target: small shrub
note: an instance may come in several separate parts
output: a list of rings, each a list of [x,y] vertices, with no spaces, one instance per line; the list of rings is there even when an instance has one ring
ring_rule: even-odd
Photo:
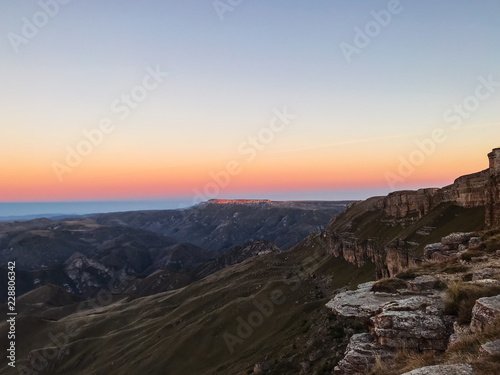
[[[473,257],[480,257],[484,255],[484,252],[478,249],[470,249],[464,252],[465,253],[460,254],[459,259],[462,260],[469,262],[471,261]]]
[[[408,287],[407,283],[403,280],[399,278],[389,278],[387,279],[382,279],[378,281],[373,285],[371,290],[374,292],[396,293],[400,289],[404,289]]]
[[[370,372],[369,375],[385,375],[389,373],[390,371],[388,367],[384,364],[380,358],[381,357],[377,357],[374,366],[372,367]]]
[[[334,325],[329,328],[329,333],[331,338],[336,339],[340,339],[345,337],[346,335],[346,334],[343,327],[338,325]]]
[[[465,272],[468,270],[468,267],[464,265],[458,264],[455,264],[447,266],[443,269],[444,274],[445,273],[450,274],[454,274],[458,273]]]
[[[437,290],[445,290],[447,288],[447,284],[444,281],[440,280],[436,280],[436,282],[434,284],[433,288]]]
[[[500,250],[500,234],[498,234],[496,235],[491,237],[484,241],[484,243],[486,247],[486,252],[495,252],[496,250]]]
[[[500,287],[495,285],[488,285],[459,282],[455,282],[448,285],[447,296],[447,300],[445,304],[445,313],[451,315],[458,316],[458,324],[469,324],[471,320],[472,310],[476,300],[480,298],[494,296],[500,294]]]
[[[418,276],[414,269],[408,268],[410,269],[408,269],[397,274],[395,277],[404,280],[411,280]]]

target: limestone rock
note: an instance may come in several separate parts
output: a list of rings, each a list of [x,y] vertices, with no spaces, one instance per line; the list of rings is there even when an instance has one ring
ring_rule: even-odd
[[[481,355],[500,356],[500,339],[492,342],[488,342],[482,345],[480,349],[480,353]]]
[[[402,375],[474,375],[474,371],[471,365],[465,364],[459,364],[455,365],[447,365],[431,366],[425,367],[408,372]]]
[[[433,290],[439,282],[439,281],[435,276],[429,275],[423,275],[417,277],[413,280],[409,282],[410,288],[414,291],[418,292],[422,292],[426,291]]]
[[[378,343],[393,348],[402,348],[413,349],[422,351],[431,350],[436,350],[443,351],[447,349],[449,337],[452,332],[452,321],[443,315],[443,305],[442,300],[438,297],[413,296],[407,299],[392,302],[385,305],[381,313],[372,318],[373,327],[372,332]]]
[[[489,167],[490,177],[488,183],[487,189],[486,220],[486,226],[490,228],[496,226],[500,226],[500,148],[496,148],[488,155],[489,159]]]
[[[427,259],[431,259],[433,254],[437,252],[440,253],[443,251],[444,245],[441,243],[433,243],[435,244],[430,244],[424,247],[424,258]]]
[[[493,269],[489,268],[483,268],[485,269],[481,269],[474,272],[472,280],[475,281],[487,279],[491,279],[495,273]]]
[[[472,318],[470,327],[472,332],[482,332],[485,328],[493,323],[496,319],[500,317],[500,295],[492,297],[484,297],[477,300],[473,308],[472,313]]]
[[[254,374],[262,374],[266,373],[270,371],[272,366],[271,365],[269,362],[260,362],[256,364],[255,365],[253,371]]]
[[[468,244],[468,243],[471,238],[471,233],[453,233],[449,235],[442,238],[441,241],[442,245],[451,249],[458,249],[459,245],[464,244]]]
[[[468,246],[470,248],[478,246],[482,243],[482,241],[481,237],[471,237],[469,241]]]
[[[355,318],[366,323],[369,322],[370,318],[377,314],[385,303],[393,301],[399,298],[409,298],[401,296],[385,293],[375,293],[370,290],[375,282],[367,282],[369,283],[360,284],[357,290],[344,292],[339,294],[332,300],[325,305],[329,308],[337,315],[348,318]]]
[[[345,352],[345,356],[334,369],[334,374],[343,375],[362,375],[367,374],[375,363],[377,357],[382,360],[386,360],[393,357],[394,353],[391,349],[378,344],[369,333],[364,333],[362,334],[356,334],[352,336]]]

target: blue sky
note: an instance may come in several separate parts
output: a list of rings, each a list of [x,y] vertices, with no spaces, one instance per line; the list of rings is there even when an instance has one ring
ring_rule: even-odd
[[[392,14],[388,25],[348,63],[339,45],[354,42],[356,28],[363,30],[374,20],[373,12],[385,11],[391,1],[352,1],[244,0],[220,18],[211,1],[72,1],[59,7],[58,13],[15,53],[8,33],[22,34],[23,16],[30,21],[41,9],[38,2],[14,1],[0,3],[0,121],[4,137],[0,149],[0,171],[5,177],[0,189],[5,201],[144,199],[175,199],[188,196],[210,180],[208,174],[221,168],[227,160],[237,157],[237,144],[266,125],[274,109],[286,107],[297,116],[292,125],[261,152],[257,161],[242,172],[219,195],[249,197],[266,195],[301,198],[337,197],[345,191],[359,191],[359,196],[392,190],[385,184],[384,171],[397,169],[399,157],[409,156],[417,139],[443,124],[443,112],[473,93],[480,76],[500,77],[500,1],[400,1],[399,14]],[[459,175],[486,167],[486,152],[497,146],[499,90],[463,123],[476,128],[458,131],[397,188],[419,187],[428,184],[442,186]],[[140,82],[149,66],[159,66],[170,75],[95,151],[61,181],[54,176],[53,163],[64,160],[67,146],[76,147],[84,129],[93,129],[110,111],[110,104]],[[303,168],[318,164],[305,185]],[[345,172],[354,170],[367,175],[366,182]],[[278,176],[289,188],[275,181],[266,186],[269,176]],[[148,186],[132,186],[130,179],[148,181]],[[441,175],[435,172],[441,168],[450,171]],[[161,170],[156,176],[148,171]]]

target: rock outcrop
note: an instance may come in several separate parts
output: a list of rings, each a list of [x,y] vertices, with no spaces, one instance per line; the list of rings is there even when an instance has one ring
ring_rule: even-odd
[[[383,199],[383,208],[385,213],[390,216],[398,219],[407,218],[411,220],[421,217],[442,203],[451,202],[460,206],[469,208],[471,207],[486,206],[488,202],[488,198],[485,193],[485,189],[490,182],[490,170],[488,169],[480,172],[460,177],[455,180],[453,184],[440,188],[433,188],[421,189],[414,191],[401,191],[393,192]]]
[[[365,323],[369,322],[371,318],[381,311],[382,306],[386,303],[394,301],[397,296],[387,293],[376,293],[371,291],[374,284],[374,282],[367,282],[369,283],[360,284],[356,291],[348,291],[339,294],[332,300],[326,304],[326,307],[331,309],[335,314],[345,318],[354,318]]]
[[[471,233],[453,233],[449,235],[442,238],[440,243],[431,244],[426,246],[424,249],[424,259],[443,260],[457,256],[461,252],[465,251],[470,247],[471,239]],[[475,244],[477,242],[474,241],[471,243]]]
[[[491,326],[496,319],[500,318],[500,295],[492,297],[486,297],[478,299],[475,304],[472,311],[472,318],[470,328],[472,332],[482,332],[486,327]]]
[[[465,364],[459,364],[455,365],[445,365],[431,366],[425,367],[408,372],[402,375],[473,375],[474,371],[471,365]]]
[[[352,336],[345,352],[345,356],[334,369],[334,374],[342,375],[347,374],[367,374],[370,369],[376,362],[377,358],[384,360],[392,358],[395,354],[391,350],[378,344],[370,334],[365,333],[363,334],[356,334]]]
[[[394,192],[384,197],[376,197],[350,205],[345,212],[332,219],[323,235],[327,239],[326,248],[336,257],[342,257],[351,263],[361,266],[369,262],[376,264],[376,277],[390,277],[419,261],[426,238],[441,224],[439,218],[446,214],[451,219],[458,215],[451,207],[460,207],[463,211],[462,225],[464,231],[473,231],[500,225],[500,148],[493,150],[489,155],[489,168],[480,172],[459,177],[451,185],[440,188],[421,189],[414,191],[407,190]],[[460,252],[474,245],[470,233],[460,233],[443,239],[440,245],[435,244],[427,247],[423,259],[442,260],[456,255]],[[475,212],[475,218],[468,220],[469,212]],[[431,215],[432,219],[421,220],[426,215]],[[484,226],[480,225],[484,219]],[[478,223],[475,227],[473,222]]]
[[[378,343],[395,349],[399,348],[403,348],[420,351],[443,351],[447,349],[449,337],[453,328],[452,320],[444,315],[442,299],[437,296],[413,296],[406,299],[393,301],[386,304],[382,307],[382,312],[372,318],[373,327],[372,332]]]
[[[417,278],[411,283],[407,283],[406,288],[399,289],[394,293],[373,292],[376,283],[372,282],[361,284],[356,291],[348,291],[337,295],[326,306],[335,314],[342,318],[354,319],[368,325],[370,333],[360,334],[352,336],[344,357],[339,363],[335,370],[334,374],[351,375],[368,373],[378,357],[383,360],[393,357],[398,349],[403,348],[420,352],[429,351],[445,351],[448,345],[448,341],[453,329],[453,320],[444,314],[444,304],[439,294],[432,288],[436,283],[437,279],[432,276],[428,275]]]
[[[490,167],[489,166],[490,176],[487,191],[487,198],[488,200],[486,208],[486,224],[489,228],[493,227],[500,226],[500,148],[496,148],[488,155],[489,159]]]
[[[498,339],[498,340],[490,342],[484,343],[486,344],[481,345],[480,352],[481,355],[498,356],[500,356],[500,339]]]
[[[64,269],[67,275],[73,282],[76,287],[76,292],[81,295],[86,296],[92,296],[97,291],[105,287],[110,289],[114,292],[121,292],[121,289],[114,290],[112,286],[122,284],[130,277],[124,268],[118,270],[107,267],[97,260],[92,258],[89,258],[80,253],[74,253],[65,263]]]

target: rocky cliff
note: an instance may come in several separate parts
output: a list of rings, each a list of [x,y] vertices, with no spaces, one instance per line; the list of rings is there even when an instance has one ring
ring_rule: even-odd
[[[396,273],[418,261],[426,245],[439,241],[441,237],[453,231],[471,232],[500,225],[500,149],[494,149],[489,155],[490,168],[486,170],[457,178],[453,184],[440,188],[430,188],[413,191],[400,191],[394,192],[385,197],[377,197],[353,204],[343,213],[333,218],[323,235],[328,249],[336,257],[341,256],[349,262],[361,266],[368,262],[375,263],[378,277],[391,277]]]
[[[488,155],[490,164],[490,176],[488,185],[487,194],[488,203],[486,209],[486,224],[489,228],[493,227],[500,226],[500,148],[495,149]]]
[[[393,278],[360,284],[356,290],[340,292],[325,306],[339,318],[354,320],[365,325],[365,332],[352,335],[344,356],[335,368],[334,375],[359,375],[363,374],[384,375],[409,374],[413,375],[438,374],[449,375],[462,374],[499,374],[500,333],[500,250],[488,249],[482,238],[452,234],[443,238],[441,242],[448,245],[467,242],[461,253],[444,260],[439,260],[416,267]]]

